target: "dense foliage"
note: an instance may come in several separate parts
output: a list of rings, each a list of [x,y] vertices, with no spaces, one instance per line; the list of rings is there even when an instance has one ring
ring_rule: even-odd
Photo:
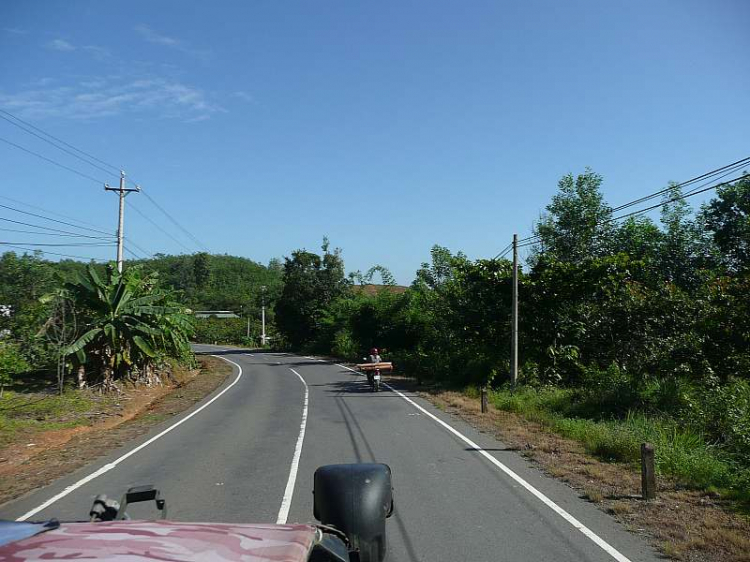
[[[172,256],[158,255],[153,259],[127,263],[124,276],[119,277],[103,264],[89,264],[68,260],[52,262],[35,255],[6,252],[0,258],[0,388],[20,375],[44,377],[56,371],[60,389],[66,373],[77,371],[82,361],[73,351],[65,358],[63,351],[78,340],[86,363],[79,381],[98,384],[124,377],[136,380],[154,380],[154,367],[169,356],[182,361],[187,357],[186,339],[190,331],[185,323],[187,310],[233,310],[244,317],[235,322],[197,320],[192,323],[197,341],[218,341],[224,343],[246,343],[247,320],[250,319],[252,340],[256,344],[260,333],[260,309],[264,299],[267,306],[267,333],[273,333],[273,305],[281,290],[282,268],[274,259],[267,267],[241,257],[203,254]],[[102,352],[88,353],[106,342]]]
[[[78,336],[61,350],[79,372],[79,384],[98,382],[107,390],[117,380],[128,379],[134,382],[153,383],[158,376],[155,367],[169,357],[189,362],[192,354],[188,340],[193,333],[192,318],[184,307],[175,301],[171,292],[161,289],[156,272],[144,276],[140,267],[129,267],[121,274],[113,267],[109,267],[104,278],[100,277],[93,266],[89,266],[85,272],[66,284],[59,297],[70,301],[77,313]]]
[[[521,381],[528,388],[564,387],[577,415],[597,419],[624,418],[636,411],[678,420],[747,468],[750,463],[750,178],[722,187],[700,211],[694,214],[675,185],[665,190],[660,224],[642,216],[618,221],[600,193],[602,178],[588,169],[582,176],[565,175],[545,215],[535,227],[536,241],[519,280]],[[505,259],[472,261],[437,245],[408,290],[399,294],[385,287],[375,296],[348,290],[340,298],[309,301],[316,321],[307,323],[305,335],[289,341],[354,359],[371,346],[383,348],[405,373],[455,386],[490,384],[498,389],[508,381],[510,346],[511,263]]]

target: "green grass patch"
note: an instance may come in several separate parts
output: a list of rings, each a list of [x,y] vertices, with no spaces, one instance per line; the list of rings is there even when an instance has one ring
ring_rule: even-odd
[[[499,409],[517,413],[544,426],[554,432],[582,443],[588,452],[603,460],[636,464],[640,461],[640,444],[647,441],[655,446],[658,473],[676,478],[681,484],[700,489],[720,489],[732,496],[744,496],[750,482],[750,468],[742,463],[742,459],[735,456],[709,442],[702,433],[675,419],[665,416],[656,416],[630,410],[625,417],[606,419],[592,419],[575,415],[582,410],[578,402],[579,393],[570,389],[535,389],[522,387],[512,393],[508,390],[491,391],[490,402]]]
[[[89,419],[86,414],[101,407],[101,402],[96,401],[86,394],[79,391],[71,390],[61,395],[54,394],[5,392],[3,397],[0,401],[0,445],[6,445],[21,437],[38,431],[69,428],[89,424]]]

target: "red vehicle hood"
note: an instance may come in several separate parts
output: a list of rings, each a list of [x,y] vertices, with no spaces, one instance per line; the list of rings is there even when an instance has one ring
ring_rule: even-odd
[[[59,528],[0,547],[0,559],[8,562],[61,560],[152,561],[203,561],[296,562],[307,561],[317,530],[309,525],[266,525],[199,523],[181,523],[161,520],[157,521],[123,521],[91,523],[63,523]]]

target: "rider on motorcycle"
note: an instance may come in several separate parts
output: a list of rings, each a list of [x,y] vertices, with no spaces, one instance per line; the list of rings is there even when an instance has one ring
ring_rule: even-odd
[[[369,363],[378,363],[382,362],[382,359],[377,348],[374,347],[370,349],[370,354],[368,360]],[[367,373],[368,383],[372,385],[373,383],[374,371],[368,371]]]

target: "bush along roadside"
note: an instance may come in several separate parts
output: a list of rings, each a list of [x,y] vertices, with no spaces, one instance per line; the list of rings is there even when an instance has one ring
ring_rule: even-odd
[[[554,432],[583,444],[587,452],[603,460],[636,464],[640,460],[640,444],[647,441],[655,446],[657,473],[674,479],[680,485],[720,494],[724,497],[738,500],[750,508],[750,469],[746,442],[743,438],[747,430],[750,395],[750,385],[744,381],[737,381],[708,395],[688,394],[682,396],[687,406],[672,415],[642,408],[618,412],[604,402],[602,394],[587,390],[521,386],[514,391],[504,388],[489,391],[490,402],[498,409],[519,414]],[[479,398],[478,387],[467,387],[464,392],[468,397]]]

